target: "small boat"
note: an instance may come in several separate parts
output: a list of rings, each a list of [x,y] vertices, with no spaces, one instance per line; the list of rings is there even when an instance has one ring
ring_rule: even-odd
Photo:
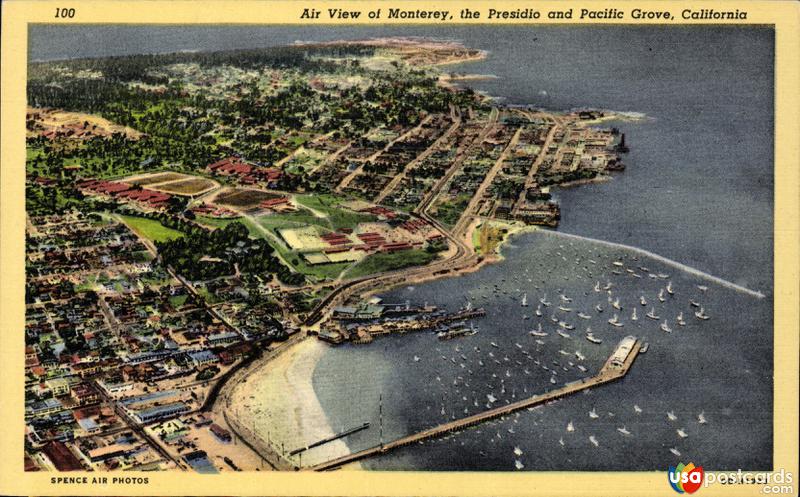
[[[642,278],[642,276],[640,274],[636,273],[632,273],[631,276],[637,278]]]
[[[680,451],[679,451],[675,448],[670,448],[669,451],[676,456],[680,457],[681,455]]]
[[[596,337],[590,331],[586,333],[586,339],[592,343],[597,344],[601,344],[603,340]]]
[[[589,438],[590,442],[596,447],[600,446],[598,441],[594,435],[591,435]]]
[[[703,285],[697,285],[697,288],[702,291],[705,292],[708,290],[708,287]]]
[[[643,344],[639,352],[643,354],[647,352],[649,348],[649,342],[648,344],[647,342]]]
[[[575,355],[577,359],[582,361],[585,360],[585,356],[579,351],[575,351]]]
[[[595,286],[594,287],[594,291],[599,293],[601,290],[599,281],[597,281]]]
[[[568,339],[572,337],[568,334],[560,330],[557,330],[557,333],[562,337]]]
[[[659,316],[655,314],[655,310],[654,307],[651,307],[651,310],[646,314],[646,318],[647,317],[654,320],[659,320],[660,318]]]
[[[551,318],[550,318],[553,323],[557,323],[559,322],[558,318],[554,315],[552,315]]]
[[[613,317],[613,318],[608,320],[608,323],[616,327],[620,327],[624,326],[624,324],[620,322],[617,314],[615,313]]]
[[[586,320],[591,319],[591,316],[583,313],[581,312],[580,311],[577,315],[579,318],[586,319]]]
[[[536,310],[535,313],[537,317],[541,317],[542,315],[541,309],[541,305],[539,305]]]
[[[690,300],[689,302],[692,307],[700,307],[700,303],[697,302],[693,300]]]
[[[639,414],[643,411],[642,410],[638,405],[634,405],[633,408],[636,413]]]
[[[546,306],[546,307],[550,305],[551,303],[546,300],[546,293],[539,301],[542,305]]]
[[[679,437],[684,438],[688,437],[688,435],[685,431],[684,429],[680,428],[681,429],[677,429],[676,431]]]
[[[665,279],[667,279],[671,276],[668,274],[662,273],[658,273],[658,278]]]
[[[551,376],[550,379],[550,383],[552,384],[556,384],[556,381],[554,376]]]
[[[494,342],[490,342],[490,344],[492,347],[499,348],[499,346]]]
[[[649,273],[650,270],[647,267],[641,266],[638,267],[641,271]]]
[[[564,312],[572,312],[573,310],[574,309],[562,306],[559,306],[558,309]]]
[[[620,275],[623,273],[620,271],[616,270],[612,270],[612,273],[616,275]]]
[[[629,268],[626,268],[626,272],[630,273],[628,274],[633,274],[634,272],[634,270]]]
[[[595,419],[599,418],[599,416],[596,412],[596,409],[594,408],[589,412],[589,416],[591,419]]]
[[[667,294],[674,295],[674,291],[672,288],[672,286],[671,281],[669,281],[666,287]]]
[[[421,358],[416,355],[414,355],[413,358],[414,362],[419,362]]]
[[[567,426],[566,429],[567,432],[574,432],[575,429],[572,421],[570,421]]]
[[[606,285],[602,288],[605,290],[610,290],[612,287],[613,285],[609,280]]]
[[[559,444],[562,446],[566,445],[565,444],[562,436],[560,439],[559,437]]]
[[[595,306],[596,311],[599,312],[603,312],[603,308],[600,303]]]
[[[666,300],[664,296],[664,288],[660,289],[658,296],[658,300],[661,302],[663,302]]]
[[[644,296],[640,296],[640,303],[642,306],[646,306],[647,304],[647,302]]]
[[[697,417],[699,425],[700,424],[706,424],[707,422],[706,418],[705,417],[704,412],[700,412]]]
[[[672,330],[669,326],[667,320],[666,320],[660,325],[660,329],[665,332],[667,333],[671,333],[673,331]]]
[[[703,320],[707,320],[711,318],[706,314],[702,306],[701,306],[698,311],[694,313],[697,318]]]
[[[560,297],[563,302],[569,303],[573,301],[573,299],[568,297],[563,294],[561,294]]]
[[[498,399],[491,394],[487,394],[487,400],[491,403],[495,403],[497,400]]]
[[[587,368],[582,365],[578,364],[577,367],[580,371],[585,372],[587,371]]]
[[[680,312],[676,319],[676,322],[681,326],[685,326],[686,323],[683,316],[683,312]]]
[[[623,435],[628,436],[630,435],[630,433],[624,425],[623,427],[619,428],[617,428],[617,431]]]
[[[620,304],[620,300],[618,297],[612,304],[612,305],[615,309],[620,310],[622,309],[622,306]]]
[[[534,330],[530,331],[530,335],[535,336],[541,337],[548,336],[548,333],[542,331],[541,325],[540,323],[536,330]]]
[[[673,411],[669,411],[668,413],[667,411],[667,416],[670,421],[674,421],[677,420],[677,416],[675,415]]]
[[[611,263],[613,264],[613,265],[618,267],[622,267],[625,265],[620,261],[615,261]]]
[[[574,325],[569,324],[564,321],[561,321],[558,323],[561,328],[569,330],[573,330],[574,329]]]
[[[524,468],[524,464],[519,460],[515,460],[515,466],[517,470],[520,470]]]
[[[636,312],[636,308],[633,308],[633,311],[630,319],[632,320],[630,321],[637,321],[638,319],[637,313]]]

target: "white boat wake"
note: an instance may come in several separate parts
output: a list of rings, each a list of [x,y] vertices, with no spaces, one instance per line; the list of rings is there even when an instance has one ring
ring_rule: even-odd
[[[601,240],[573,234],[549,230],[539,230],[539,232],[562,237],[592,242],[610,247],[624,249],[652,258],[658,261],[704,279],[741,293],[761,299],[765,297],[764,293],[750,289],[704,272],[681,263],[643,249],[618,243]]]

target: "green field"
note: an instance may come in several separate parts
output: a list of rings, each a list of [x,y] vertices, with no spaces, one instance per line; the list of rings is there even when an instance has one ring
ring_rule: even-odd
[[[392,253],[379,253],[368,256],[352,268],[346,275],[349,278],[355,278],[372,274],[414,266],[418,266],[428,264],[437,258],[436,254],[429,253],[422,249],[413,249]]]
[[[376,217],[370,214],[359,213],[347,209],[336,207],[341,202],[336,196],[330,195],[295,195],[295,200],[300,204],[327,216],[328,225],[331,229],[336,230],[343,228],[351,228],[359,223],[375,221]]]
[[[173,240],[185,236],[182,232],[166,227],[157,221],[149,219],[131,216],[120,216],[123,221],[134,231],[141,236],[155,242],[163,242]]]

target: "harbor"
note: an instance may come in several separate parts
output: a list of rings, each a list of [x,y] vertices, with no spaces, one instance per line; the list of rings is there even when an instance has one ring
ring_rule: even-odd
[[[347,464],[371,457],[383,454],[391,450],[402,447],[480,424],[484,422],[552,401],[581,391],[620,379],[625,376],[639,353],[641,342],[629,335],[622,340],[599,372],[594,376],[571,382],[562,387],[533,397],[454,421],[449,422],[409,436],[405,437],[311,467],[312,470],[321,471],[335,469]]]

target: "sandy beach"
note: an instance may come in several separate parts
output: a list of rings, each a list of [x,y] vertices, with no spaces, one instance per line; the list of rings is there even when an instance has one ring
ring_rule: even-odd
[[[229,415],[237,418],[242,425],[252,428],[279,453],[284,454],[293,463],[305,467],[349,454],[350,450],[343,440],[336,440],[305,451],[301,455],[289,456],[290,452],[335,434],[313,390],[312,378],[317,362],[328,346],[315,339],[305,339],[277,357],[251,371],[246,379],[237,385],[231,396],[234,400]]]

